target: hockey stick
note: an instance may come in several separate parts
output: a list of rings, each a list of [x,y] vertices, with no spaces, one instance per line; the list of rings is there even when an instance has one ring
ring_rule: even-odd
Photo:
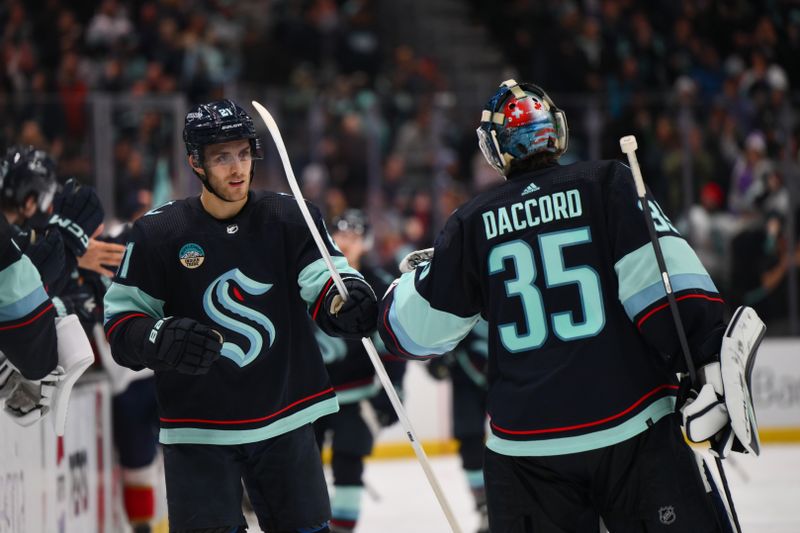
[[[621,149],[627,156],[634,180],[637,192],[646,221],[651,242],[653,246],[662,280],[675,326],[678,334],[679,341],[689,373],[691,383],[694,385],[698,384],[695,366],[690,353],[686,336],[675,297],[672,288],[668,271],[652,218],[648,201],[646,197],[646,191],[636,153],[638,145],[634,135],[623,136],[619,141]],[[729,509],[735,525],[737,533],[741,533],[741,528],[721,459],[715,454],[715,461],[722,483]]]
[[[374,346],[370,338],[365,337],[361,340],[373,365],[383,387],[413,448],[415,453],[453,532],[457,533],[461,532],[451,508],[431,467],[424,450],[417,439],[411,423]],[[284,142],[277,124],[267,109],[256,101],[251,102],[266,125],[277,147],[289,185],[293,193],[307,225],[326,264],[340,295],[346,300],[348,296],[348,292],[335,266],[307,207],[293,171]]]

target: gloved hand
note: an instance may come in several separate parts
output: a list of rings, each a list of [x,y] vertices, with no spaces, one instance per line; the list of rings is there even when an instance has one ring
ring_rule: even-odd
[[[358,339],[371,336],[377,329],[378,306],[376,297],[370,285],[360,277],[352,276],[342,278],[350,296],[346,301],[341,296],[336,285],[332,284],[323,301],[324,312],[318,317],[319,325],[325,332],[335,336],[350,339]]]
[[[74,179],[70,179],[64,186],[63,190],[55,196],[53,203],[53,214],[49,221],[49,225],[58,227],[62,233],[66,245],[78,258],[84,254],[89,244],[89,239],[101,224],[104,217],[104,212],[98,196],[92,187],[82,186]]]
[[[436,357],[427,362],[426,369],[431,377],[438,381],[442,380],[449,379],[451,375],[451,367],[454,362],[454,357],[452,352],[448,352],[440,357]]]
[[[378,422],[381,427],[387,427],[392,425],[399,420],[398,416],[391,403],[388,396],[385,391],[381,390],[377,395],[370,399],[371,404]],[[395,387],[398,394],[402,399],[402,389],[398,387]]]
[[[730,424],[730,420],[724,399],[724,393],[720,367],[720,363],[716,362],[705,366],[698,371],[698,378],[700,382],[699,391],[690,389],[688,398],[680,409],[687,438],[693,442],[698,443],[713,439]]]
[[[83,327],[90,330],[97,323],[102,323],[102,309],[97,306],[95,295],[87,290],[82,290],[79,292],[52,298],[55,307],[60,318],[72,314],[77,315]]]
[[[192,375],[206,374],[213,363],[220,357],[223,339],[218,332],[190,318],[167,317],[156,322],[145,343],[146,358],[147,366],[155,370],[174,369],[182,373]]]
[[[60,231],[51,230],[40,236],[24,252],[30,259],[38,271],[45,286],[50,286],[63,275],[66,266],[65,257],[64,242]]]

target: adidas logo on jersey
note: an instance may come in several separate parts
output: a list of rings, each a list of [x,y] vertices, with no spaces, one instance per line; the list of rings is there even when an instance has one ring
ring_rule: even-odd
[[[522,191],[521,195],[523,196],[541,190],[538,186],[533,183],[531,183]]]

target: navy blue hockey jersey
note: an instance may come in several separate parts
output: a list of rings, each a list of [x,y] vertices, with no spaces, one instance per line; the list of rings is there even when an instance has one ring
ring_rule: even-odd
[[[113,283],[105,297],[105,328],[116,360],[127,367],[142,368],[142,363],[126,348],[140,339],[127,339],[128,323],[141,316],[151,320],[172,316],[192,318],[223,333],[222,355],[206,375],[194,376],[171,371],[156,371],[162,443],[236,444],[258,441],[277,436],[338,410],[338,404],[314,339],[308,315],[320,312],[321,299],[332,281],[293,196],[267,192],[251,192],[247,203],[233,219],[216,220],[205,212],[198,197],[177,201],[151,211],[136,222],[124,258]],[[316,207],[308,205],[339,271],[359,276],[333,244]]]
[[[644,217],[629,169],[619,162],[605,161],[551,167],[518,176],[475,197],[452,215],[436,242],[432,261],[403,276],[382,303],[378,329],[390,351],[411,359],[451,351],[483,315],[489,325],[488,409],[492,431],[486,446],[500,454],[523,456],[563,455],[608,446],[632,437],[675,409],[676,371],[682,369],[682,357]],[[692,351],[699,365],[710,362],[718,352],[722,333],[722,299],[699,259],[652,199],[647,206],[654,218]]]

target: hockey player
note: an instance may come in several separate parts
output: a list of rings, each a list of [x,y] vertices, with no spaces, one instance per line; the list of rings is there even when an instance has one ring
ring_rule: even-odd
[[[484,108],[478,133],[480,147],[488,162],[508,181],[473,198],[451,216],[436,242],[431,260],[399,278],[380,306],[379,331],[388,349],[405,358],[423,358],[453,349],[483,315],[489,325],[489,436],[483,461],[491,531],[496,533],[586,531],[580,524],[592,512],[600,513],[610,531],[713,532],[721,528],[692,452],[683,439],[675,409],[677,386],[676,372],[686,372],[642,209],[652,211],[695,364],[710,382],[717,382],[723,331],[721,297],[699,260],[654,201],[640,206],[629,168],[613,160],[558,166],[557,160],[567,147],[568,133],[565,115],[539,87],[507,80]],[[730,422],[720,411],[714,431]]]
[[[340,407],[339,412],[319,419],[314,424],[318,443],[321,450],[327,434],[331,440],[334,491],[331,497],[331,532],[346,533],[355,531],[360,511],[364,485],[362,477],[365,457],[371,454],[377,430],[395,423],[397,418],[388,398],[377,381],[374,368],[360,341],[334,338],[317,329],[316,334]],[[359,270],[378,295],[384,292],[394,278],[384,270],[362,263],[363,255],[369,250],[371,238],[365,213],[351,208],[332,221],[331,235],[351,266]],[[376,343],[387,371],[396,388],[400,391],[406,362],[386,352],[376,335]]]
[[[148,367],[155,370],[171,531],[244,531],[246,523],[241,511],[243,478],[261,527],[264,531],[328,531],[330,504],[311,422],[339,408],[311,331],[308,312],[323,330],[333,335],[358,338],[374,333],[377,307],[372,289],[329,241],[329,249],[351,295],[343,302],[303,220],[295,199],[283,194],[250,191],[254,159],[261,158],[261,145],[250,116],[233,101],[223,100],[197,106],[186,115],[184,134],[189,164],[204,185],[200,196],[172,202],[147,213],[134,224],[124,260],[105,298],[105,327],[116,362],[134,369]],[[327,236],[318,208],[310,206],[320,230]]]
[[[479,320],[473,329],[455,349],[441,358],[432,359],[428,365],[429,374],[437,380],[450,379],[452,384],[451,392],[453,421],[453,436],[458,441],[459,451],[463,469],[480,518],[478,533],[488,533],[488,517],[483,470],[483,453],[485,438],[488,352],[488,325],[485,320]]]

